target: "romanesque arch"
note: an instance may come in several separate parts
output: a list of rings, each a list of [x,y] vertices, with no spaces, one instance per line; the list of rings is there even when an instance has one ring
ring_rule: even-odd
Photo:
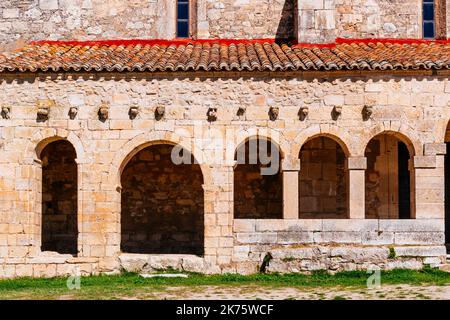
[[[345,144],[339,139],[331,135],[316,135],[308,140],[303,144],[299,154],[301,169],[299,173],[299,218],[333,219],[348,218],[348,185],[349,181],[348,172],[346,169],[346,159],[348,154],[348,150]]]
[[[339,127],[335,125],[318,125],[312,125],[303,130],[301,130],[293,141],[291,141],[292,146],[291,149],[291,154],[295,156],[299,155],[301,149],[305,143],[316,137],[322,136],[323,137],[328,137],[332,139],[338,143],[345,152],[347,156],[355,156],[358,152],[358,145],[355,140],[355,135],[350,134],[348,131],[343,128]]]
[[[270,139],[262,136],[253,136],[248,138],[237,147],[235,154],[236,165],[234,171],[234,218],[239,219],[277,219],[282,218],[283,214],[282,174],[281,169],[281,159],[282,155],[279,146]]]
[[[200,165],[196,163],[194,156],[186,149],[177,144],[165,141],[156,141],[139,146],[127,157],[121,168],[121,251],[128,253],[167,254],[203,254],[204,248],[204,209],[203,176]],[[180,164],[181,159],[185,159]]]
[[[371,138],[365,149],[365,156],[367,160],[367,165],[365,181],[365,198],[366,218],[389,219],[408,219],[414,217],[414,170],[412,164],[412,158],[415,154],[415,149],[413,144],[409,138],[399,132],[389,131],[384,131]]]
[[[76,160],[77,154],[74,147],[69,141],[62,139],[53,139],[49,140],[45,140],[36,147],[37,155],[41,162],[42,177],[41,182],[41,202],[42,208],[41,231],[41,251],[52,251],[64,254],[71,254],[76,255],[78,251],[78,172]]]

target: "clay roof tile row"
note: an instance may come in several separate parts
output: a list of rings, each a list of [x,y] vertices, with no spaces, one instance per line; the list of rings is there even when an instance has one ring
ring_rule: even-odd
[[[0,54],[0,72],[20,72],[103,71],[114,72],[137,71],[158,72],[187,71],[292,71],[322,70],[326,71],[341,70],[398,70],[421,69],[450,69],[450,41],[398,40],[381,39],[351,40],[338,39],[335,43],[322,45],[318,44],[279,44],[272,40],[134,40],[86,42],[35,42],[15,51]]]

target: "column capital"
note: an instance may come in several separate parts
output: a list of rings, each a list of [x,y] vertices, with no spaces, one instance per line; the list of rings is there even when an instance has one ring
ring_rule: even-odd
[[[282,158],[281,167],[282,171],[300,171],[300,159],[296,158],[293,158],[287,157],[283,159]]]
[[[413,161],[413,167],[417,169],[418,168],[428,169],[431,168],[436,168],[436,156],[434,155],[432,156],[414,156]]]
[[[367,158],[365,157],[348,157],[346,160],[348,170],[366,170],[367,168]]]
[[[424,154],[425,156],[440,155],[444,155],[447,153],[446,150],[446,144],[444,143],[425,143],[424,146]]]

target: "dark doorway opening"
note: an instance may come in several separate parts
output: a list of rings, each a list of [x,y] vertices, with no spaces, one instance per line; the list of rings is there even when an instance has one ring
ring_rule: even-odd
[[[411,215],[410,195],[411,195],[410,184],[409,159],[410,157],[409,152],[407,147],[404,143],[399,141],[398,144],[398,180],[399,193],[398,191],[399,199],[399,219],[410,219]]]
[[[238,163],[234,170],[234,219],[281,219],[283,215],[283,178],[282,173],[279,167],[281,156],[279,149],[273,142],[259,138],[253,138],[238,147],[235,157]],[[261,164],[260,151],[261,150],[271,156],[277,154],[278,170],[272,174],[263,174],[262,168],[272,167],[272,162],[269,164]],[[239,162],[239,155],[243,155],[246,157]]]
[[[40,156],[42,163],[42,217],[41,250],[57,252],[63,254],[71,254],[76,255],[78,251],[78,230],[77,207],[77,175],[76,152],[70,142],[64,140],[60,140],[48,144],[43,150]]]
[[[174,145],[160,144],[148,147],[138,152],[128,163],[123,171],[121,179],[122,184],[121,209],[121,251],[127,253],[156,254],[187,254],[204,255],[204,209],[203,176],[200,166],[194,162],[193,156],[189,154],[186,158],[191,158],[190,164],[175,164],[171,157]],[[183,154],[188,153],[184,149]]]

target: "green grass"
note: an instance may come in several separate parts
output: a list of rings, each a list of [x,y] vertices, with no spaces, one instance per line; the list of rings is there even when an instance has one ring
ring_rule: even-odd
[[[157,299],[157,294],[178,287],[191,287],[196,290],[204,286],[244,286],[276,287],[306,287],[310,288],[317,287],[365,287],[367,279],[370,275],[363,271],[354,271],[350,272],[343,272],[333,275],[323,272],[316,272],[310,275],[294,274],[281,275],[277,274],[259,274],[247,276],[239,275],[209,275],[189,274],[189,278],[143,278],[136,274],[129,273],[113,276],[100,276],[82,277],[81,282],[81,290],[68,290],[66,284],[67,278],[39,279],[24,278],[0,281],[0,299],[53,299],[66,296],[77,299],[113,299],[123,297],[137,297],[144,295],[151,298],[153,293]],[[381,271],[381,284],[438,285],[450,284],[450,274],[434,269],[426,269],[418,271],[406,270]]]

